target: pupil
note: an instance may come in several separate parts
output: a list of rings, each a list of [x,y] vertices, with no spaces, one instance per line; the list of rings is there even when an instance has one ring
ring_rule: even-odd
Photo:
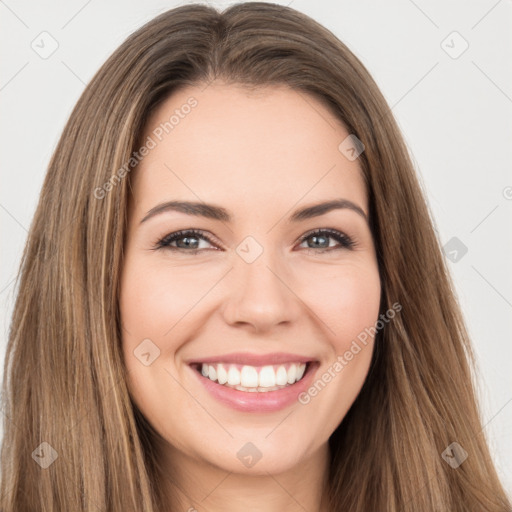
[[[197,245],[197,243],[196,244],[190,243],[190,240],[195,240],[197,241],[197,238],[191,237],[183,237],[177,240],[177,242],[178,246],[180,246],[180,240],[184,241],[184,244],[181,246],[188,247],[192,247],[190,246],[196,247]]]
[[[328,237],[322,236],[313,235],[312,238],[315,242],[314,242],[318,248],[317,240],[318,242],[319,238],[320,240],[324,239],[322,240],[326,241]],[[324,243],[323,247],[326,247]],[[320,244],[318,245],[322,246],[322,244]]]

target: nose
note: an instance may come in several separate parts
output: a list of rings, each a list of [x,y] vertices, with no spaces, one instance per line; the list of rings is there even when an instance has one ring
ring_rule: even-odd
[[[286,270],[286,264],[271,255],[271,250],[265,250],[252,264],[237,256],[233,269],[229,274],[223,311],[224,321],[233,326],[249,326],[254,331],[261,332],[268,331],[282,324],[293,324],[303,313],[304,306],[297,293],[290,272]]]

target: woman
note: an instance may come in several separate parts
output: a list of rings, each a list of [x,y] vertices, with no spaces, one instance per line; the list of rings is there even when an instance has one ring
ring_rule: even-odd
[[[504,511],[512,508],[496,474],[483,433],[471,379],[471,346],[416,175],[395,121],[378,88],[358,59],[327,30],[294,9],[266,3],[237,4],[220,13],[204,5],[185,5],[158,16],[127,39],[93,78],[74,110],[52,158],[25,250],[5,365],[1,510],[271,510]]]

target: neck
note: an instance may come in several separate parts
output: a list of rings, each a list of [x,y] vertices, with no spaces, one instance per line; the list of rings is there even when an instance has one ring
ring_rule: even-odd
[[[244,510],[267,512],[328,512],[327,493],[329,454],[327,442],[307,459],[303,459],[299,465],[279,474],[274,474],[266,471],[262,474],[247,474],[230,472],[203,460],[195,459],[171,447],[167,447],[166,460],[173,462],[165,464],[165,487],[168,491],[170,510],[217,512],[237,512]]]

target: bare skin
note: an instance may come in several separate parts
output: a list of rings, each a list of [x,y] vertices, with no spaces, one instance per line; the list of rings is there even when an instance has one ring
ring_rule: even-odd
[[[327,509],[324,497],[329,459],[328,440],[355,400],[367,376],[373,348],[373,338],[338,371],[332,370],[338,356],[345,354],[359,334],[378,320],[381,287],[374,245],[368,222],[368,198],[358,161],[348,159],[337,147],[350,134],[322,104],[312,97],[277,85],[250,93],[237,86],[216,82],[208,86],[188,87],[171,95],[157,108],[147,124],[144,140],[150,135],[156,142],[131,176],[134,197],[128,213],[128,232],[121,284],[120,307],[123,326],[123,349],[132,397],[138,408],[164,439],[160,457],[170,476],[164,483],[174,495],[176,510],[235,511],[295,511],[322,512]],[[319,362],[313,382],[330,373],[329,383],[303,404],[298,401],[276,412],[241,412],[219,401],[209,393],[187,361],[235,352],[262,354],[285,352],[307,356]],[[220,205],[231,213],[231,222],[167,210],[141,221],[152,208],[171,199]],[[350,208],[333,209],[321,215],[293,222],[288,218],[299,208],[342,198],[360,207],[362,214]],[[155,244],[173,231],[199,229],[213,241],[188,234],[192,247],[185,245],[187,236],[156,250]],[[189,112],[159,141],[153,132],[177,110]],[[236,454],[250,441],[262,457],[250,468]],[[330,234],[304,236],[314,229],[336,229],[355,243],[349,249]],[[147,366],[134,353],[144,339],[150,354],[160,354]],[[193,109],[182,109],[191,96],[198,102]],[[250,263],[243,255],[263,251]]]

